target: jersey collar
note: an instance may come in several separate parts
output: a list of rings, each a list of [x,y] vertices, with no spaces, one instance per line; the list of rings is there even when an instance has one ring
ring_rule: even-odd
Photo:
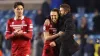
[[[25,19],[24,18],[24,17],[23,15],[21,20]],[[14,17],[14,20],[16,20],[16,17]]]

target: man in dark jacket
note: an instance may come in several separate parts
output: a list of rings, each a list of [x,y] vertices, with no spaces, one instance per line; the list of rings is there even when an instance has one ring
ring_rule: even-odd
[[[52,46],[56,46],[60,47],[60,51],[59,56],[70,56],[76,52],[79,48],[78,49],[78,45],[73,38],[75,37],[73,36],[74,34],[75,27],[73,22],[71,13],[70,12],[70,6],[67,4],[62,4],[60,7],[61,19],[59,19],[59,34],[60,32],[59,36],[61,36],[54,41],[50,43],[51,46],[54,47]]]
[[[93,28],[93,32],[96,33],[100,33],[100,24],[99,26],[100,22],[100,18],[99,11],[97,10],[95,10],[94,14],[95,16],[93,18],[93,24],[94,22]]]

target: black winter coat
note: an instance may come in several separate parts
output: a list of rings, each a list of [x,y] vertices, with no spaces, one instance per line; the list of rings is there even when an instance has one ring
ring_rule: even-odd
[[[58,56],[68,56],[68,54],[72,54],[71,55],[75,53],[79,48],[79,47],[75,40],[72,38],[74,38],[73,34],[74,36],[75,27],[72,17],[71,13],[69,13],[60,18],[58,24],[59,24],[58,28],[59,26],[59,31],[63,31],[64,33],[64,34],[55,40],[55,41],[58,47],[59,45],[60,49],[60,55]]]

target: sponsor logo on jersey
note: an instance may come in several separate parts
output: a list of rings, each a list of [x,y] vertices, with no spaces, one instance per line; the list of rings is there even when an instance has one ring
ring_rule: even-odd
[[[14,22],[12,22],[12,25],[14,25]]]
[[[28,26],[26,24],[22,25],[11,25],[9,26],[16,30],[22,30],[20,29],[24,26]]]
[[[26,23],[25,22],[23,19],[22,24],[22,25]]]
[[[25,55],[28,56],[30,55]]]
[[[32,28],[33,28],[33,24],[30,24],[29,27]]]

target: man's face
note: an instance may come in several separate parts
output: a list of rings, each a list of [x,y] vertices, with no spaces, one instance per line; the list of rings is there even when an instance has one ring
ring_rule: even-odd
[[[23,13],[24,9],[22,5],[19,5],[15,8],[14,9],[15,15],[18,16],[23,16]]]
[[[51,11],[50,14],[51,20],[55,23],[56,23],[58,19],[58,15],[57,12],[53,11]]]
[[[60,8],[60,13],[62,17],[65,13],[65,12],[64,8]]]

